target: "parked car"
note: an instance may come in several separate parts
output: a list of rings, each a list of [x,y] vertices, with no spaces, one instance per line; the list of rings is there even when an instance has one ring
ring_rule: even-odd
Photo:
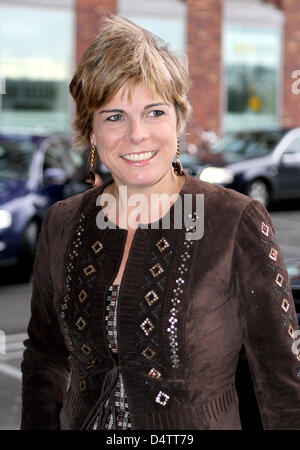
[[[298,320],[299,328],[300,330],[300,257],[296,259],[291,259],[286,261],[287,270],[288,272],[294,299],[296,311]]]
[[[75,174],[83,163],[80,155],[71,150],[71,141],[67,136],[57,135],[1,135],[0,137],[0,267],[14,266],[17,279],[25,282],[30,280],[38,236],[43,218],[47,210],[53,203],[83,191],[88,188],[80,178],[76,178]]]
[[[203,156],[182,155],[181,161],[184,168],[194,176],[202,180],[222,185],[236,190],[262,202],[267,207],[271,202],[286,199],[300,198],[300,128],[292,129],[266,130],[234,133],[226,136],[211,148],[210,154]]]

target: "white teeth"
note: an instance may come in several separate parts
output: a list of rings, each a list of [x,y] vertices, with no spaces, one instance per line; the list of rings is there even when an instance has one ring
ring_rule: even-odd
[[[127,155],[122,156],[123,158],[128,160],[131,161],[142,161],[147,160],[151,158],[155,152],[144,152],[146,153],[142,153],[136,154],[138,153]]]

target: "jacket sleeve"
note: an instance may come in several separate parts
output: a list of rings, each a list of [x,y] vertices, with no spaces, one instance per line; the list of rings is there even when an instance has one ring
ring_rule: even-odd
[[[263,206],[258,201],[251,201],[245,209],[240,221],[235,244],[234,271],[236,285],[242,335],[254,388],[264,429],[300,429],[300,357],[297,353],[300,349],[299,333],[295,308],[286,268],[269,215]]]
[[[22,374],[22,418],[21,429],[60,429],[59,416],[66,387],[69,372],[68,353],[63,336],[60,330],[56,311],[53,304],[54,292],[50,269],[50,255],[51,249],[49,245],[48,232],[50,217],[53,206],[48,209],[43,222],[36,251],[33,274],[31,305],[31,317],[27,331],[29,338],[24,341],[25,349],[21,366]]]

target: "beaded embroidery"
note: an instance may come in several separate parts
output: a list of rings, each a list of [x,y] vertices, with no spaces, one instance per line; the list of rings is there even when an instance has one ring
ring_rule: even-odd
[[[167,329],[168,334],[169,338],[170,354],[171,364],[173,368],[179,368],[180,366],[179,350],[178,339],[178,317],[179,311],[178,306],[182,303],[184,291],[183,288],[185,281],[183,277],[188,271],[189,265],[191,258],[190,251],[193,245],[194,241],[192,240],[184,240],[184,250],[180,256],[180,263],[177,270],[177,277],[175,282],[177,286],[173,290],[173,294],[171,300],[172,306],[170,310],[169,325]]]
[[[281,306],[283,310],[287,313],[288,309],[289,309],[289,305],[288,301],[284,298],[282,303]]]
[[[117,328],[117,308],[119,292],[119,286],[111,285],[108,290],[106,300],[106,313],[105,315],[107,338],[108,345],[113,355],[117,355],[118,351]],[[131,428],[129,413],[122,375],[119,373],[115,388],[115,399],[116,421],[116,430],[125,430]],[[107,430],[113,429],[114,423],[112,411],[108,416],[104,428]],[[94,429],[97,429],[99,417],[94,424]],[[104,409],[108,409],[108,399],[104,405]]]
[[[148,346],[142,351],[142,355],[149,360],[150,360],[155,356],[156,352]]]
[[[263,222],[262,221],[260,229],[263,234],[269,239],[261,238],[261,242],[263,243],[265,249],[268,253],[268,257],[272,260],[277,263],[277,267],[269,263],[267,265],[271,271],[272,276],[275,283],[274,290],[276,294],[276,301],[281,301],[280,305],[285,314],[281,314],[283,319],[283,323],[284,327],[287,327],[287,331],[292,340],[294,340],[294,332],[292,310],[290,312],[289,316],[286,315],[290,308],[290,303],[285,296],[289,296],[289,292],[287,288],[287,282],[282,274],[278,270],[282,271],[283,269],[279,252],[275,247],[276,241],[270,226]],[[297,359],[299,360],[298,356],[296,355]]]
[[[157,301],[159,297],[158,296],[155,292],[155,291],[152,290],[150,291],[145,295],[145,299],[149,305],[150,306],[155,302]]]
[[[151,322],[149,318],[146,318],[142,324],[140,326],[146,335],[148,336],[151,331],[153,330],[154,326]]]
[[[80,391],[88,390],[89,378],[95,375],[91,369],[95,366],[96,359],[93,342],[89,327],[91,299],[90,294],[94,288],[93,284],[96,279],[96,267],[91,262],[91,255],[97,254],[97,258],[96,262],[100,265],[104,256],[102,243],[98,240],[91,245],[91,247],[86,249],[86,257],[78,259],[80,248],[83,244],[82,236],[84,236],[86,216],[81,212],[78,223],[75,228],[69,246],[67,253],[67,260],[65,272],[65,280],[66,290],[61,307],[60,316],[63,322],[69,346],[71,351],[74,351],[74,345],[79,349],[75,352],[80,355],[79,380],[79,385]],[[72,302],[72,307],[69,312],[69,304],[71,287],[74,289],[77,301]],[[72,329],[72,334],[69,333]]]
[[[170,397],[168,397],[170,396],[164,393],[165,392],[160,391],[156,397],[156,399],[155,399],[157,403],[161,404],[162,406],[166,406],[167,403]]]
[[[159,263],[156,264],[152,267],[149,269],[153,277],[156,277],[162,273],[163,273],[164,270],[163,269]]]
[[[165,237],[161,237],[155,245],[155,251],[153,249],[147,262],[147,266],[142,283],[142,288],[144,292],[143,296],[139,303],[139,309],[138,313],[139,327],[136,334],[137,340],[138,352],[141,357],[139,358],[142,364],[146,369],[148,375],[152,369],[147,365],[151,362],[155,361],[156,366],[158,366],[157,373],[153,371],[150,373],[154,376],[148,378],[156,379],[160,378],[163,371],[162,363],[158,359],[158,351],[161,340],[161,327],[157,327],[157,322],[161,317],[162,301],[166,287],[166,281],[165,268],[171,263],[173,255],[173,251],[170,247],[170,245]],[[150,384],[145,381],[146,385],[150,388]]]
[[[163,236],[156,244],[157,247],[161,253],[169,247],[169,243],[167,241]]]
[[[275,281],[281,288],[284,278],[279,272],[276,277]]]
[[[68,262],[66,268],[65,280],[66,290],[61,307],[60,317],[62,319],[66,337],[71,351],[74,351],[74,347],[71,339],[69,333],[65,318],[66,318],[66,312],[68,308],[68,304],[70,299],[70,289],[71,291],[70,283],[72,279],[71,273],[74,268],[74,261],[78,254],[77,250],[82,244],[81,236],[84,231],[83,222],[85,218],[85,214],[81,214],[79,220],[78,224],[75,230],[75,239],[71,242],[71,246],[68,255]]]
[[[147,375],[151,378],[154,379],[159,379],[161,377],[161,373],[157,370],[155,368],[151,368],[151,370],[149,371]]]
[[[269,259],[270,258],[275,261],[277,260],[277,254],[278,254],[277,250],[276,250],[273,248],[272,247],[269,255]]]
[[[269,226],[267,225],[263,222],[262,221],[261,228],[262,233],[266,235],[267,237],[269,234]]]

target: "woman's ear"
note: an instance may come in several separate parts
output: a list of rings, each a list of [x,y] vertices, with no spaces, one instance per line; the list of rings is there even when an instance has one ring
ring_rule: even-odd
[[[96,145],[96,140],[95,135],[92,131],[91,133],[90,136],[90,141],[91,145]]]

